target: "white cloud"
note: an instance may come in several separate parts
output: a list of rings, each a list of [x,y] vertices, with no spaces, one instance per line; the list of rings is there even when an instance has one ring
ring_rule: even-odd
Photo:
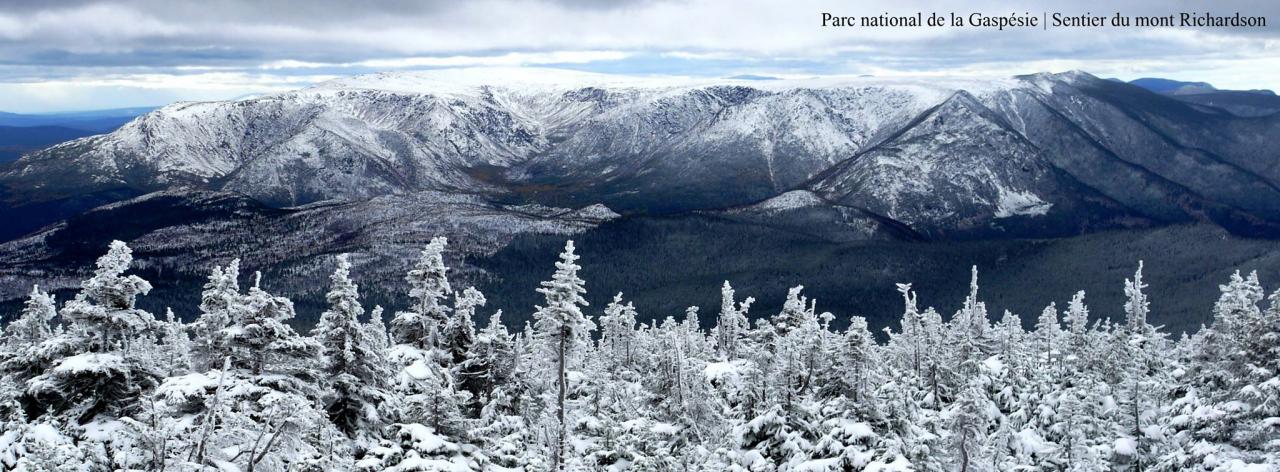
[[[1280,2],[1219,1],[1211,5],[1190,1],[1162,2],[1089,0],[1068,5],[1048,0],[1026,0],[1012,11],[1007,3],[991,0],[960,6],[932,0],[877,0],[853,3],[818,0],[637,0],[605,4],[582,0],[504,0],[381,2],[314,0],[306,6],[251,0],[226,0],[200,4],[162,0],[48,0],[44,2],[0,5],[0,83],[46,82],[52,88],[103,87],[102,93],[161,98],[195,92],[202,97],[217,89],[267,91],[312,82],[326,76],[382,70],[472,66],[569,65],[618,72],[698,74],[755,73],[776,75],[841,73],[983,75],[1080,68],[1106,76],[1127,77],[1153,75],[1206,80],[1226,87],[1275,88],[1280,34]],[[1031,12],[1159,14],[1206,10],[1267,15],[1273,26],[1261,29],[1028,29],[1002,32],[964,28],[821,28],[819,14],[864,15],[979,11],[988,14]],[[0,90],[0,109],[30,101],[13,95],[14,85]]]
[[[437,57],[412,57],[385,59],[373,59],[353,62],[331,63],[285,60],[273,61],[260,65],[260,69],[269,70],[292,69],[311,69],[332,67],[347,68],[357,67],[383,69],[434,67],[510,66],[561,64],[582,64],[601,61],[614,61],[629,58],[631,53],[619,51],[552,51],[533,53],[512,52],[504,54],[488,56],[475,56],[461,55]]]

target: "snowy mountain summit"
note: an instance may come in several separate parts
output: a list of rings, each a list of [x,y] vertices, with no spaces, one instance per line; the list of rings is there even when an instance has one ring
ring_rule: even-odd
[[[1055,236],[1111,227],[1208,220],[1241,232],[1268,232],[1280,217],[1280,171],[1275,148],[1264,143],[1280,129],[1277,119],[1237,117],[1224,110],[1195,106],[1081,72],[988,79],[827,77],[769,80],[618,76],[547,69],[459,69],[375,74],[338,79],[292,92],[228,102],[177,103],[154,111],[109,134],[79,139],[25,157],[0,174],[11,207],[116,192],[132,195],[178,186],[241,193],[270,206],[287,207],[328,200],[359,201],[383,195],[433,191],[481,195],[496,201],[579,208],[601,203],[620,213],[666,213],[735,207],[762,201],[796,190],[809,190],[827,202],[855,208],[903,224],[928,237]]]

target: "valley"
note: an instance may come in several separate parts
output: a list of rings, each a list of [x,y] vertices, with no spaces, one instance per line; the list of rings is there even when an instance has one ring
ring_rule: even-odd
[[[840,320],[857,313],[879,328],[901,313],[895,282],[916,282],[925,301],[948,313],[964,294],[963,274],[978,264],[993,307],[1030,317],[1044,300],[1063,300],[1081,288],[1097,299],[1099,319],[1121,298],[1118,281],[1142,259],[1159,270],[1151,286],[1169,304],[1151,313],[1172,332],[1195,329],[1207,315],[1215,284],[1236,268],[1280,273],[1274,238],[1280,235],[1280,157],[1268,140],[1280,131],[1275,115],[1230,111],[1078,72],[980,80],[845,78],[769,80],[634,78],[546,69],[506,78],[501,69],[360,75],[285,93],[225,102],[180,102],[143,115],[110,133],[60,143],[0,169],[0,216],[10,222],[0,233],[0,299],[13,308],[33,283],[65,295],[84,277],[89,263],[111,239],[128,240],[157,291],[146,302],[191,318],[206,268],[239,257],[247,270],[264,270],[276,290],[296,300],[302,326],[314,321],[323,302],[320,288],[334,257],[347,252],[369,299],[393,309],[403,303],[397,287],[414,253],[433,236],[448,236],[458,279],[492,294],[513,326],[528,318],[542,272],[567,237],[579,239],[593,303],[603,303],[617,291],[629,288],[644,319],[660,319],[695,304],[710,310],[725,279],[759,299],[760,317],[777,310],[789,283],[801,283]]]

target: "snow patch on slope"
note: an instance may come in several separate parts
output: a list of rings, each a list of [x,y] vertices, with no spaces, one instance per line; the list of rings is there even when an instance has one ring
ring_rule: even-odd
[[[562,217],[569,218],[591,220],[602,221],[613,220],[622,216],[603,204],[594,204],[589,206],[563,214]]]
[[[999,193],[995,215],[996,218],[1005,218],[1015,216],[1044,216],[1052,206],[1052,203],[1045,202],[1036,195],[1028,191],[1020,191],[1010,190],[1002,186],[996,186]]]
[[[825,205],[827,203],[813,192],[808,190],[793,190],[753,205],[736,210],[737,213],[747,212],[770,213],[789,210],[812,207]]]

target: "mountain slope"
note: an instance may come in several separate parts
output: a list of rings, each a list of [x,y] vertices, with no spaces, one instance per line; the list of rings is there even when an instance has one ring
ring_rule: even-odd
[[[1203,112],[1188,105],[1148,91],[1082,74],[1073,74],[1066,79],[1031,76],[1054,93],[1030,94],[1016,98],[1022,105],[999,108],[1024,136],[1046,151],[1050,160],[1077,180],[1145,216],[1164,222],[1212,221],[1240,234],[1276,236],[1275,222],[1280,215],[1280,202],[1276,184],[1280,179],[1275,166],[1280,163],[1280,153],[1261,144],[1260,139],[1280,131],[1280,121],[1269,118],[1241,118]]]
[[[1128,83],[1198,106],[1207,111],[1222,111],[1242,117],[1255,117],[1271,115],[1280,112],[1280,97],[1270,90],[1220,90],[1207,83],[1201,82],[1185,82],[1154,78],[1144,78],[1131,81]]]
[[[1034,145],[968,92],[961,91],[926,113],[896,135],[825,173],[810,186],[828,199],[864,208],[901,222],[935,238],[1002,233],[1006,235],[1051,235],[1059,228],[1077,232],[1073,225],[1119,225],[1111,219],[1125,216],[1126,210],[1065,178]],[[1052,222],[1048,227],[1036,224]]]
[[[575,210],[529,205],[515,207],[495,205],[471,196],[432,192],[385,196],[358,202],[326,203],[288,209],[275,209],[236,193],[183,190],[157,192],[104,206],[73,216],[27,237],[0,244],[0,301],[20,298],[33,283],[50,290],[69,290],[76,286],[104,247],[112,240],[128,240],[144,270],[159,272],[152,280],[164,283],[163,292],[198,297],[198,288],[211,264],[226,264],[233,257],[243,259],[246,269],[266,271],[282,291],[296,295],[304,302],[319,302],[333,255],[353,252],[353,260],[370,283],[367,293],[377,298],[382,287],[399,287],[406,265],[433,236],[448,236],[459,280],[477,283],[490,275],[468,268],[461,260],[495,253],[519,234],[536,234],[566,237],[618,217],[607,208],[598,206]],[[190,307],[192,299],[166,300],[164,293],[158,301]]]
[[[27,156],[0,174],[1,215],[32,214],[33,205],[69,205],[86,195],[137,194],[176,187],[235,192],[276,208],[330,200],[356,202],[380,196],[430,191],[473,195],[504,204],[536,203],[576,208],[602,203],[622,213],[668,214],[747,205],[807,187],[827,200],[896,221],[930,238],[1040,237],[1070,235],[1109,228],[1208,220],[1244,235],[1280,235],[1280,153],[1268,141],[1280,132],[1280,118],[1236,116],[1191,105],[1133,86],[1076,72],[987,80],[837,78],[761,81],[722,79],[637,79],[569,71],[481,70],[362,75],[292,92],[241,101],[176,104],[150,113],[109,134],[81,139]]]

